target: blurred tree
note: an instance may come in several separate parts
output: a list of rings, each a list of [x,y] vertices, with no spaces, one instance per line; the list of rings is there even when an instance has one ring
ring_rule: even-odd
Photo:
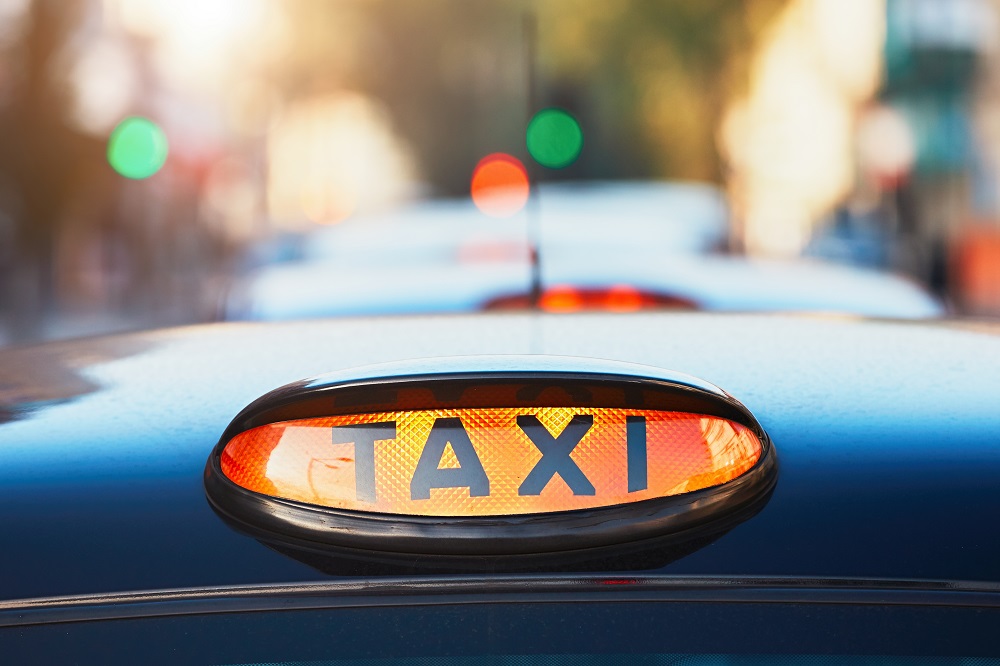
[[[561,105],[582,120],[586,146],[579,162],[566,171],[544,172],[548,177],[626,178],[659,177],[721,181],[724,174],[715,144],[725,100],[745,87],[749,60],[757,34],[788,0],[699,0],[619,0],[543,0],[525,3],[430,0],[418,3],[377,0],[343,3],[303,0],[288,6],[296,38],[294,52],[285,62],[282,86],[293,97],[341,86],[360,91],[383,101],[400,132],[411,142],[426,179],[439,192],[465,194],[471,169],[484,154],[501,150],[525,158],[524,133],[533,96],[538,106]],[[525,15],[537,16],[535,44],[526,44]],[[528,68],[535,68],[538,89],[530,94]],[[527,62],[532,52],[538,62]]]
[[[598,3],[587,0],[549,0],[538,4],[543,78],[576,89],[583,112],[593,117],[589,124],[595,129],[588,162],[582,165],[590,177],[651,177],[721,181],[725,175],[715,140],[726,101],[748,86],[749,63],[757,37],[788,0],[756,0],[750,3],[731,0],[629,0],[612,3]]]
[[[296,36],[294,48],[284,63],[280,84],[288,97],[314,96],[346,88],[368,95],[383,104],[398,132],[407,139],[417,156],[424,179],[438,192],[450,194],[467,193],[472,168],[485,154],[500,151],[525,154],[523,131],[526,108],[526,71],[523,58],[522,15],[508,3],[429,0],[420,3],[377,0],[362,2],[331,3],[320,0],[304,0],[287,6]]]
[[[74,193],[80,192],[93,164],[103,164],[103,144],[70,128],[67,122],[69,103],[66,83],[61,77],[61,56],[72,32],[83,16],[84,3],[79,0],[36,0],[29,5],[22,33],[9,47],[8,61],[13,64],[6,102],[0,109],[0,186],[6,195],[3,202],[14,225],[12,237],[13,250],[0,287],[0,295],[10,316],[10,330],[16,340],[35,337],[53,303],[53,269],[56,237]]]

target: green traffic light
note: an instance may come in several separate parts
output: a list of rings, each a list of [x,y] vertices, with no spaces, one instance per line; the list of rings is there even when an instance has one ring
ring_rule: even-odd
[[[532,118],[527,127],[526,138],[528,152],[540,165],[554,169],[566,167],[574,162],[580,154],[583,144],[583,134],[579,124],[573,116],[561,109],[549,108],[539,112]]]
[[[118,124],[109,137],[107,153],[108,162],[115,171],[126,178],[135,179],[145,179],[157,173],[165,162],[168,152],[168,141],[165,133],[157,124],[148,119],[140,117],[129,117]]]

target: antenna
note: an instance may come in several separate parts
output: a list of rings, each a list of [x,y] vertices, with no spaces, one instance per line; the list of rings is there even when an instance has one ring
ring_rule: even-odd
[[[525,160],[529,178],[529,193],[525,208],[527,223],[527,233],[530,252],[531,274],[530,300],[532,307],[538,309],[542,291],[541,278],[541,259],[540,255],[541,245],[541,223],[537,189],[538,181],[538,169],[532,160]],[[537,22],[535,14],[530,10],[526,10],[523,17],[525,76],[527,90],[526,99],[527,104],[525,126],[530,122],[537,109],[537,74],[536,70]]]

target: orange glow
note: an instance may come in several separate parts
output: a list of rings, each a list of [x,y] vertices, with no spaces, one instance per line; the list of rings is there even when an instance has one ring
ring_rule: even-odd
[[[544,310],[552,312],[571,312],[581,310],[584,306],[584,301],[580,292],[569,286],[556,286],[547,290],[541,295],[539,305]]]
[[[583,289],[565,285],[557,285],[546,290],[539,298],[539,308],[549,312],[575,312],[585,310],[592,310],[614,312],[632,312],[645,309],[670,308],[696,309],[696,304],[683,298],[645,292],[628,285],[614,285],[610,287]],[[516,299],[498,299],[489,304],[488,308],[526,307],[530,304],[526,298]]]
[[[627,312],[636,311],[642,309],[644,305],[644,300],[642,294],[634,288],[627,285],[615,285],[608,290],[606,297],[607,310],[618,312]]]
[[[471,183],[471,195],[474,203],[481,212],[493,217],[509,217],[522,210],[528,199],[530,187],[526,169],[521,162],[512,156],[501,153],[495,153],[483,158],[475,168]]]
[[[747,427],[719,417],[677,412],[604,408],[531,407],[407,411],[314,418],[264,425],[237,435],[224,448],[221,459],[222,472],[236,484],[251,491],[315,505],[377,513],[438,516],[494,516],[551,512],[609,506],[681,494],[729,482],[749,470],[761,456],[761,443]]]

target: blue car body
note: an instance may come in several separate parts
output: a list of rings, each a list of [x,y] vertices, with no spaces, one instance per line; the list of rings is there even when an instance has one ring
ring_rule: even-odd
[[[212,651],[211,635],[225,616],[246,619],[231,630],[259,648],[266,626],[282,627],[281,649],[297,650],[289,637],[315,621],[329,629],[330,617],[283,615],[267,626],[266,612],[291,609],[393,606],[380,617],[409,631],[403,602],[387,603],[394,593],[424,609],[474,603],[466,614],[436,621],[468,623],[502,600],[571,602],[570,615],[601,599],[640,603],[709,601],[771,604],[766,613],[790,613],[788,623],[805,621],[787,604],[838,603],[857,610],[964,608],[975,616],[883,617],[888,652],[909,644],[916,654],[996,655],[997,639],[983,628],[997,623],[1000,598],[1000,439],[1000,326],[948,320],[926,323],[820,316],[657,313],[552,315],[500,314],[362,318],[292,323],[237,323],[162,330],[0,350],[3,377],[0,434],[0,643],[20,655],[73,654],[106,639],[116,650],[89,655],[189,655],[233,656]],[[448,367],[448,358],[528,354],[619,361],[685,373],[722,387],[750,410],[771,439],[780,463],[776,486],[764,505],[717,535],[686,542],[663,540],[589,558],[570,553],[544,561],[442,562],[340,561],[319,552],[288,553],[227,524],[207,502],[202,478],[208,456],[237,412],[261,395],[295,380],[364,365],[420,359],[426,368]],[[134,630],[151,642],[144,654],[128,640],[127,622],[174,616],[183,627]],[[904,642],[912,628],[939,626],[941,643],[927,637]],[[401,655],[389,638],[383,653],[369,631],[368,657]],[[862,654],[874,649],[862,639],[872,618],[851,620]],[[603,614],[603,606],[578,619],[577,637]],[[693,622],[702,610],[678,618],[663,606],[663,622]],[[560,631],[552,628],[553,651],[570,654]],[[538,609],[532,605],[510,622],[527,622]],[[319,651],[315,633],[296,645]],[[811,651],[833,648],[819,639]]]

